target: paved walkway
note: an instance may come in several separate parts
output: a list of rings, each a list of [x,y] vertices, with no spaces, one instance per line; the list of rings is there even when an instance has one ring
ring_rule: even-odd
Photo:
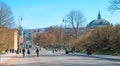
[[[85,54],[81,54],[77,53],[73,54],[72,53],[70,54],[58,53],[60,52],[56,53],[53,54],[52,51],[42,51],[41,50],[40,55],[38,58],[35,54],[31,54],[29,57],[28,55],[24,58],[22,58],[22,55],[17,58],[14,62],[9,65],[12,66],[120,66],[120,57],[116,56],[100,55],[96,55],[88,56]]]
[[[0,56],[0,66],[5,66],[9,64],[17,58],[19,56],[15,53],[9,53],[1,55]]]
[[[32,51],[31,55],[26,55],[24,59],[22,56],[22,54],[17,55],[15,54],[7,54],[3,55],[1,60],[2,64],[0,66],[8,66],[6,65],[11,66],[120,66],[120,57],[116,56],[102,55],[94,55],[88,56],[85,54],[78,54],[80,53],[71,54],[73,53],[69,54],[64,54],[64,52],[51,53],[53,52],[51,51],[47,51],[44,50],[40,51],[40,56],[37,57],[35,53],[35,51]]]
[[[14,53],[5,53],[7,54],[0,55],[0,66],[5,66],[9,65],[17,59],[22,58],[23,58],[21,53],[18,54]],[[42,51],[40,51],[41,55],[47,54],[50,55],[48,54],[53,54],[52,51],[45,51],[45,49],[42,49]],[[31,49],[31,53],[29,57],[36,56],[35,52],[35,48],[34,50],[32,49]],[[57,54],[60,54],[64,52],[62,52],[57,52]],[[26,57],[28,57],[27,53],[26,52]],[[26,51],[27,51],[27,50],[26,49]],[[23,62],[24,62],[24,61],[23,60]]]

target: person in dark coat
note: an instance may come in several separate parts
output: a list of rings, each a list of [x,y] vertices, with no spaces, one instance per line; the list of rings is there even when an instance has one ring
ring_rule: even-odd
[[[38,55],[39,57],[39,51],[40,51],[38,47],[36,50],[37,57]]]
[[[22,49],[23,59],[25,56],[25,48]]]
[[[30,49],[28,47],[27,52],[28,56],[30,53]]]
[[[75,53],[75,47],[76,46],[72,47],[72,53]]]
[[[87,56],[88,55],[90,55],[90,49],[86,49]]]

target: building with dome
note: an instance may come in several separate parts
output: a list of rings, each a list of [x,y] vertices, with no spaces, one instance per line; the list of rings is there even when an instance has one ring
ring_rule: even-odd
[[[111,25],[110,24],[107,20],[101,18],[100,10],[97,17],[97,19],[92,20],[87,26],[87,28],[92,28],[99,27]]]

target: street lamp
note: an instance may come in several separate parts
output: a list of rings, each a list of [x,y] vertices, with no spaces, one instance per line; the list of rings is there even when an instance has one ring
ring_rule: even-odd
[[[67,19],[63,18],[63,22],[65,22],[65,28],[66,30],[66,20]],[[65,32],[66,32],[67,31],[65,31]]]
[[[68,18],[63,18],[63,22],[65,23],[65,43],[64,47],[66,51],[65,52],[67,55],[69,53],[70,47],[68,43],[68,36],[70,35],[67,34],[68,32],[67,24],[66,24],[69,20],[66,19]]]
[[[66,30],[67,32],[66,24],[67,20],[64,18],[63,17],[63,21],[65,24],[65,29],[64,29],[66,37],[65,35],[65,44],[66,42],[66,38],[67,34]]]
[[[22,16],[19,16],[18,19],[18,43],[17,54],[19,54],[19,52],[21,41],[20,40],[24,38],[21,38],[23,29],[22,28],[20,24],[20,23],[22,20]]]

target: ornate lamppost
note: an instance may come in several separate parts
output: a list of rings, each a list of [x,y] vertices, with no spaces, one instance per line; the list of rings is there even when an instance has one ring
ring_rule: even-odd
[[[68,53],[69,50],[69,44],[67,43],[68,41],[67,29],[66,24],[67,21],[66,18],[63,18],[63,22],[65,23],[65,30],[64,28],[65,34],[65,45],[64,43],[65,53],[68,54],[69,52]]]
[[[22,16],[19,16],[18,19],[18,46],[17,53],[18,55],[20,51],[21,53],[20,47],[21,42],[22,44],[21,40],[24,38],[22,38],[23,34],[22,36],[23,32],[23,29],[21,25],[20,24],[21,20],[22,22]]]

